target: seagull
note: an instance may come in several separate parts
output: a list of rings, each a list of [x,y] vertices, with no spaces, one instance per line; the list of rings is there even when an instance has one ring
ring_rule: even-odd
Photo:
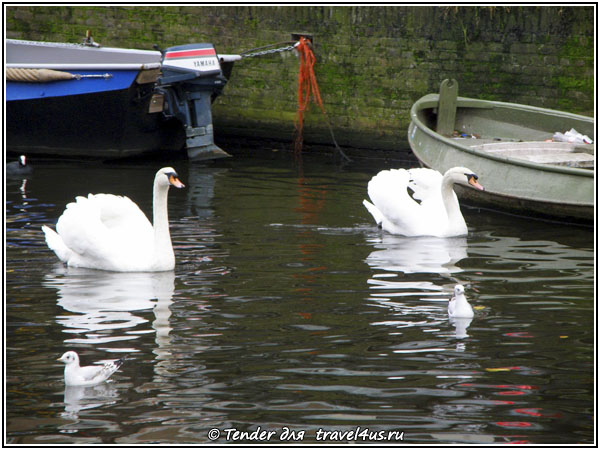
[[[448,307],[448,313],[449,317],[454,318],[472,318],[474,315],[473,310],[471,306],[467,300],[464,294],[465,290],[463,285],[457,284],[454,289],[454,296],[449,300]]]
[[[77,353],[73,351],[67,351],[57,360],[65,363],[64,379],[67,386],[91,386],[96,385],[105,381],[115,372],[116,372],[123,363],[123,358],[113,362],[108,362],[103,365],[99,365],[80,367],[79,362],[79,357]]]

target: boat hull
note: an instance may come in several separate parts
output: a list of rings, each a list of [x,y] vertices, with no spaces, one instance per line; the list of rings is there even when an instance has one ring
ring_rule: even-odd
[[[161,107],[154,106],[155,84],[160,70],[162,56],[160,52],[69,44],[11,40],[6,41],[7,68],[15,71],[6,82],[6,98],[7,152],[16,154],[109,159],[128,157],[155,152],[180,152],[185,156],[185,132],[179,119],[165,117]],[[49,81],[41,76],[42,71],[54,79]],[[25,81],[28,70],[33,80]]]
[[[541,164],[505,157],[492,155],[472,147],[474,139],[457,139],[439,134],[434,131],[436,110],[439,98],[437,94],[431,94],[422,98],[413,105],[408,133],[409,142],[413,152],[422,165],[443,172],[452,167],[459,166],[467,167],[479,175],[481,184],[486,188],[483,192],[456,186],[457,194],[471,203],[521,215],[552,218],[572,222],[592,222],[595,216],[594,211],[595,187],[593,170]],[[497,102],[488,102],[458,97],[455,129],[470,135],[477,131],[499,140],[539,140],[552,136],[552,132],[574,127],[583,133],[593,134],[593,120],[586,117],[533,107]]]
[[[133,84],[123,89],[109,90],[73,95],[65,95],[6,101],[7,131],[7,150],[11,153],[109,159],[127,157],[154,152],[181,152],[185,143],[185,134],[179,121],[174,119],[168,120],[160,113],[148,113],[152,92],[151,88]]]

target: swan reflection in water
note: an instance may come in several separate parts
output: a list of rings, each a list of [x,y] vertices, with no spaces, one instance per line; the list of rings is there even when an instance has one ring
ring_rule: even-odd
[[[365,261],[374,271],[384,271],[373,275],[368,281],[371,288],[381,293],[372,294],[373,298],[389,304],[385,299],[418,295],[429,298],[441,296],[440,301],[436,300],[436,304],[441,304],[442,308],[437,307],[433,308],[429,305],[424,304],[410,310],[415,312],[420,311],[432,320],[438,315],[447,315],[447,302],[450,294],[445,293],[449,288],[440,286],[428,281],[393,281],[396,274],[428,273],[449,276],[453,283],[457,282],[452,275],[463,271],[457,264],[468,256],[467,251],[468,245],[465,237],[442,238],[432,237],[405,237],[384,233],[371,241],[375,250],[371,252]],[[472,319],[453,319],[449,322],[455,329],[455,338],[462,339],[468,336],[467,331]]]
[[[64,331],[75,335],[76,337],[64,340],[66,344],[97,344],[136,339],[143,331],[134,328],[149,321],[133,312],[153,309],[160,325],[164,322],[162,315],[171,314],[166,303],[170,303],[174,292],[174,271],[151,273],[147,272],[131,273],[120,273],[63,267],[55,272],[46,276],[45,286],[57,289],[58,305],[71,314],[57,315],[57,322],[65,327]],[[164,330],[159,329],[160,334],[164,335]],[[115,333],[122,330],[120,335]]]
[[[366,262],[374,269],[384,270],[388,272],[449,274],[461,272],[461,268],[455,265],[461,260],[467,257],[467,242],[465,237],[444,238],[428,237],[415,237],[409,238],[383,233],[381,237],[373,241],[375,250],[367,257]]]
[[[74,336],[64,340],[66,349],[74,344],[94,345],[125,341],[132,342],[148,332],[155,332],[156,346],[153,350],[157,364],[153,367],[156,373],[166,370],[171,358],[170,343],[170,318],[175,276],[174,271],[160,272],[118,273],[76,268],[66,268],[62,266],[53,273],[47,275],[43,285],[57,290],[58,303],[67,313],[58,315],[55,320],[64,327],[64,332]],[[65,388],[65,413],[74,414],[81,409],[89,409],[106,403],[106,399],[114,397],[115,388],[109,383],[103,383],[97,386],[85,388]],[[155,317],[151,329],[142,327],[147,321],[141,312],[146,310],[152,310]],[[138,351],[129,345],[125,348],[112,348],[108,351],[133,353]],[[135,359],[130,358],[124,364],[135,363]]]

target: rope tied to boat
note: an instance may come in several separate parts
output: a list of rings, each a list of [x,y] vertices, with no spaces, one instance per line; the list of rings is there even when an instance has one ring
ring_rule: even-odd
[[[294,49],[297,44],[297,42],[287,41],[274,44],[271,44],[242,52],[240,55],[243,58],[248,58],[261,56],[294,50]]]
[[[72,80],[74,79],[79,80],[83,78],[102,78],[107,79],[112,77],[112,75],[108,73],[104,74],[90,74],[86,75],[78,74],[74,74],[67,72],[50,69],[15,68],[6,68],[6,81],[37,83],[43,83],[57,81]]]
[[[314,70],[316,59],[312,50],[312,46],[310,40],[303,36],[301,36],[296,47],[296,49],[300,55],[300,64],[298,78],[298,107],[295,122],[295,131],[296,136],[294,146],[294,152],[297,158],[300,155],[303,147],[303,130],[304,114],[308,109],[311,96],[322,112],[326,120],[331,136],[336,148],[342,157],[347,161],[351,161],[340,148],[335,139],[330,121],[323,104]]]

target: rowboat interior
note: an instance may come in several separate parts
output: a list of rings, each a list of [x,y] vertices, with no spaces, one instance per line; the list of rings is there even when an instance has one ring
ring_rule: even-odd
[[[589,169],[594,169],[595,163],[595,148],[593,144],[578,144],[566,142],[547,142],[543,141],[511,142],[492,140],[478,139],[476,145],[469,145],[471,148],[495,155],[524,160],[542,164],[547,164],[580,168]]]
[[[455,190],[459,198],[469,200],[474,204],[529,217],[540,217],[572,223],[591,224],[595,217],[595,145],[590,137],[595,137],[595,118],[561,111],[527,105],[462,97],[458,96],[458,83],[454,80],[444,80],[441,84],[439,94],[427,94],[416,101],[411,109],[411,123],[408,130],[408,139],[412,150],[422,166],[432,168],[443,173],[450,168],[460,165],[475,171],[484,182],[485,192],[456,185]]]
[[[556,135],[564,136],[563,132],[573,129],[594,136],[593,120],[583,122],[580,116],[545,109],[513,104],[458,97],[458,83],[454,80],[443,80],[438,98],[432,97],[430,104],[418,111],[419,118],[431,129],[461,145],[499,157],[512,158],[541,164],[594,170],[595,164],[595,144],[579,142],[557,141]]]

